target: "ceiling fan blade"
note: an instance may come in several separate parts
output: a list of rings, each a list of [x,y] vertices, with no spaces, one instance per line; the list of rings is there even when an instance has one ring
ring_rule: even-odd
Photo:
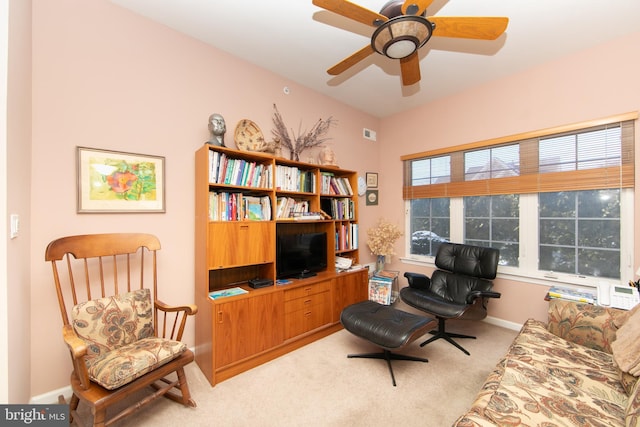
[[[444,37],[450,37],[474,39],[489,40],[494,40],[504,33],[508,24],[509,19],[505,17],[439,17],[434,16],[426,18],[435,25],[433,32],[433,36]]]
[[[428,6],[432,4],[434,0],[405,0],[404,4],[402,5],[401,10],[404,15],[422,15]]]
[[[374,53],[374,51],[370,44],[366,46],[338,63],[332,67],[327,70],[328,74],[333,75],[338,75],[345,71],[359,62],[365,59],[370,55]]]
[[[383,23],[389,19],[385,16],[345,0],[312,0],[312,3],[317,6],[345,17],[370,26],[377,26],[375,22]]]
[[[419,63],[419,56],[416,50],[414,53],[404,58],[400,59],[402,82],[403,85],[406,86],[412,85],[416,83],[421,79]]]

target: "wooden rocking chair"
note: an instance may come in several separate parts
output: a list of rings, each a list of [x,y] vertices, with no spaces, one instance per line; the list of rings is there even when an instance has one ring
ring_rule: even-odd
[[[196,305],[170,307],[157,299],[157,274],[156,251],[160,249],[160,241],[151,234],[119,233],[70,236],[51,241],[46,250],[45,260],[51,262],[63,325],[63,338],[69,350],[73,364],[71,383],[73,393],[70,403],[70,422],[82,423],[77,411],[80,401],[90,406],[93,417],[93,426],[107,426],[119,420],[159,397],[164,396],[190,407],[197,406],[191,398],[183,367],[194,360],[194,355],[181,340],[187,317],[197,313]],[[119,403],[117,413],[107,418],[107,408]],[[134,402],[123,402],[137,396],[142,396]],[[138,392],[150,386],[149,393]]]

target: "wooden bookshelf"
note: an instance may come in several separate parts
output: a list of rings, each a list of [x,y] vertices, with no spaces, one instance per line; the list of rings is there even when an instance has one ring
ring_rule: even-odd
[[[354,190],[357,185],[357,175],[353,171],[287,160],[260,153],[240,151],[205,144],[196,153],[195,297],[199,310],[196,320],[196,361],[212,385],[330,334],[340,329],[339,316],[344,306],[367,299],[367,269],[338,273],[334,267],[336,255],[351,258],[356,265],[359,261],[358,236],[358,200]],[[278,285],[276,279],[276,235],[281,234],[312,233],[324,231],[327,235],[327,270],[307,279],[292,279],[290,284]],[[307,220],[292,217],[293,212],[319,212],[323,206],[331,206],[329,218]],[[244,294],[215,299],[209,298],[209,292],[236,287],[246,290]],[[247,282],[256,278],[272,279],[274,284],[264,288],[252,289]],[[279,202],[288,199],[293,200],[291,211],[278,214]]]

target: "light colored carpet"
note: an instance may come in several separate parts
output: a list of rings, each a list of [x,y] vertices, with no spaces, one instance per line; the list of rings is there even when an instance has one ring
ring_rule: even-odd
[[[305,426],[380,426],[387,425],[431,427],[449,426],[468,409],[487,376],[507,350],[517,332],[481,322],[453,321],[448,329],[478,336],[476,340],[468,339],[458,340],[472,355],[468,356],[444,340],[438,340],[424,347],[419,347],[420,339],[405,349],[402,353],[428,358],[429,362],[392,361],[398,387],[393,387],[385,360],[348,358],[346,354],[378,351],[375,346],[342,330],[323,339],[211,387],[195,363],[188,366],[187,373],[191,392],[198,408],[187,408],[166,399],[159,399],[116,426],[249,426],[270,427]]]

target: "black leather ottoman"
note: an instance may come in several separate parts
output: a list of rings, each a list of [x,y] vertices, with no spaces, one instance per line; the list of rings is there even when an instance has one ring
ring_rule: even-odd
[[[422,358],[394,353],[390,350],[400,350],[435,327],[437,323],[434,318],[425,317],[406,312],[371,301],[364,301],[348,306],[342,311],[340,320],[345,329],[353,334],[370,342],[382,348],[384,352],[360,354],[349,354],[348,358],[373,358],[386,360],[392,379],[392,384],[396,386],[395,378],[391,364],[391,360],[402,360],[428,362],[427,358]]]

